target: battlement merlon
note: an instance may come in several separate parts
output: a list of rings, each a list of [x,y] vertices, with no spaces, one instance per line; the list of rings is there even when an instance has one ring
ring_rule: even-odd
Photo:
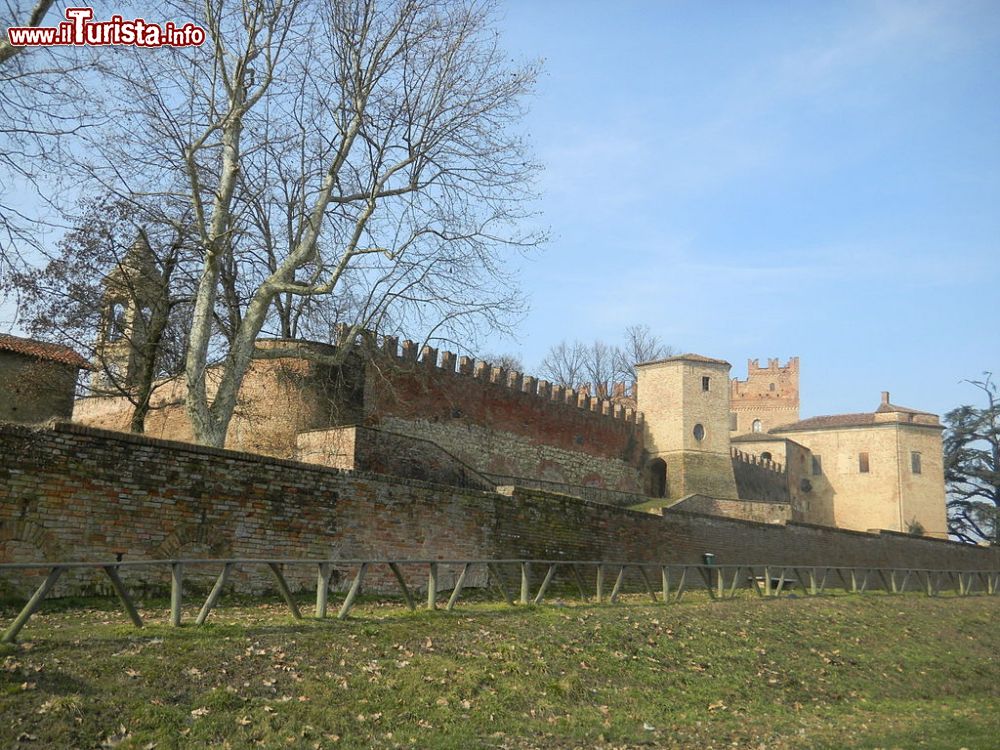
[[[731,390],[734,395],[739,395],[742,388],[754,381],[759,382],[766,379],[773,380],[777,378],[783,380],[792,379],[796,384],[799,373],[799,356],[794,356],[789,358],[785,365],[781,365],[779,358],[769,358],[766,367],[760,367],[760,359],[748,359],[747,370],[747,376],[744,380],[737,377],[731,378]]]
[[[747,373],[749,377],[756,373],[765,372],[771,374],[782,372],[797,373],[799,370],[799,356],[794,356],[789,358],[785,365],[780,365],[780,358],[768,358],[768,363],[766,367],[760,367],[760,359],[748,359]]]

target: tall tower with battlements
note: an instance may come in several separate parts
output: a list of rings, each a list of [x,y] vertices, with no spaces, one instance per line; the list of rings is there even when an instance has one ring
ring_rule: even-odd
[[[777,358],[769,359],[766,367],[761,367],[758,359],[748,360],[748,372],[746,381],[735,378],[730,382],[730,432],[732,436],[754,433],[765,433],[773,428],[799,421],[799,357],[791,357],[783,367]]]

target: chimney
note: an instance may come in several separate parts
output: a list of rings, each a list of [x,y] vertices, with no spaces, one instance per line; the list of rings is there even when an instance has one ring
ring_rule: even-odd
[[[881,391],[881,405],[888,405],[889,403],[890,393],[887,391]]]

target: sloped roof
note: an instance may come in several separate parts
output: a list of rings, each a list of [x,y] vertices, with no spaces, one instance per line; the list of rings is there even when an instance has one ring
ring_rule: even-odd
[[[6,351],[87,369],[92,368],[85,358],[67,346],[4,334],[0,334],[0,351]]]
[[[779,433],[789,431],[802,431],[818,429],[874,425],[875,419],[874,413],[850,413],[852,414],[830,415],[820,416],[809,418],[792,423],[771,428],[770,433]]]
[[[731,437],[730,442],[734,443],[769,442],[789,442],[791,439],[768,433],[753,433],[752,432]]]
[[[911,408],[894,405],[887,402],[885,402],[880,405],[876,411],[876,413],[905,413],[932,416],[937,416],[937,415],[929,412],[917,410]]]
[[[666,362],[679,361],[691,361],[712,364],[731,366],[730,363],[724,360],[712,358],[706,356],[692,353],[673,356],[662,359],[639,363],[635,366],[641,366]]]

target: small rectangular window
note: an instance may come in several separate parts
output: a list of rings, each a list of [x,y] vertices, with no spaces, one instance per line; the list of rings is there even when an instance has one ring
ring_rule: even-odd
[[[859,473],[869,473],[870,468],[869,461],[869,454],[866,452],[861,452],[858,457],[859,459]]]
[[[710,376],[702,376],[702,390],[706,392],[710,390]]]
[[[822,461],[821,456],[815,454],[812,458],[812,476],[818,476],[822,475]]]
[[[911,469],[913,474],[922,474],[921,456],[920,452],[913,451],[911,454]]]
[[[734,412],[730,412],[730,430],[735,432],[738,428],[738,415]]]

